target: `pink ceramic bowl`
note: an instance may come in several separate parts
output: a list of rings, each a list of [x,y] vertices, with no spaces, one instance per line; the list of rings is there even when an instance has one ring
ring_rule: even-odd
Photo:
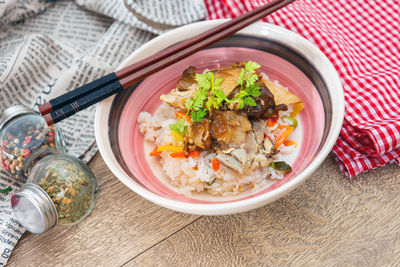
[[[288,193],[311,175],[329,153],[340,132],[344,113],[344,101],[343,92],[339,78],[333,66],[320,50],[301,36],[280,27],[260,22],[248,27],[238,33],[163,70],[149,77],[132,88],[125,91],[100,103],[97,107],[95,123],[97,145],[103,158],[110,169],[124,184],[143,197],[161,206],[182,212],[205,215],[220,215],[246,211],[266,204]],[[300,116],[301,127],[296,130],[301,144],[292,165],[293,171],[282,180],[270,182],[268,186],[258,190],[244,193],[233,197],[214,197],[203,194],[188,196],[177,193],[167,182],[159,164],[156,159],[147,157],[150,148],[145,145],[144,140],[138,129],[137,118],[141,111],[154,112],[161,103],[159,96],[173,89],[183,70],[190,66],[195,66],[199,69],[221,67],[235,62],[253,60],[263,65],[260,70],[272,80],[277,80],[302,99],[305,107]],[[223,22],[223,19],[196,23],[173,30],[152,40],[136,51],[121,64],[121,68],[153,54],[177,42],[181,41]]]

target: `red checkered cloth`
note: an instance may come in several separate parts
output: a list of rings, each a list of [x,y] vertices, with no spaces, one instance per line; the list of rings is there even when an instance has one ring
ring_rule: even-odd
[[[344,123],[339,137],[333,149],[334,155],[341,169],[347,176],[352,177],[365,171],[394,162],[400,165],[400,23],[400,2],[396,0],[340,0],[297,0],[297,1],[267,17],[264,21],[284,27],[301,35],[318,46],[334,65],[340,76],[343,85],[346,103]],[[268,0],[205,0],[209,19],[232,18],[268,2]]]

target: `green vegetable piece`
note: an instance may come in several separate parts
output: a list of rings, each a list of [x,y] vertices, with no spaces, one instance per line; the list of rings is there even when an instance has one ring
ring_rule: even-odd
[[[12,189],[9,185],[7,188],[1,189],[0,188],[0,193],[6,193],[12,190]]]
[[[284,161],[277,161],[270,163],[270,167],[271,167],[277,170],[285,172],[291,172],[292,170],[291,166]]]
[[[296,119],[292,117],[282,117],[282,121],[283,121],[289,125],[295,128],[297,127],[298,123]]]
[[[214,178],[211,182],[207,182],[207,185],[210,186],[216,181],[216,178]]]

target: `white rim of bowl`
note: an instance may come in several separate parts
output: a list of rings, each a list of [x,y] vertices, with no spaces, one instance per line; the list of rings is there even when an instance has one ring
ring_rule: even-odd
[[[129,188],[147,200],[166,208],[181,212],[200,215],[224,215],[247,211],[263,206],[277,199],[291,191],[303,182],[314,172],[330,152],[340,132],[344,116],[344,95],[340,79],[333,65],[323,53],[313,44],[296,33],[272,24],[261,22],[256,22],[237,33],[258,37],[268,38],[280,43],[284,40],[286,45],[303,56],[315,66],[318,66],[321,75],[326,84],[332,103],[332,120],[330,129],[324,145],[309,165],[300,174],[281,186],[273,190],[251,198],[227,203],[205,204],[187,203],[159,196],[144,188],[132,180],[124,171],[118,163],[112,152],[108,136],[108,121],[110,109],[115,96],[110,97],[97,104],[95,119],[95,134],[98,148],[105,162],[114,175]],[[173,44],[188,38],[222,23],[228,20],[223,19],[198,22],[177,28],[155,38],[142,46],[128,57],[118,68],[119,69],[151,55]]]

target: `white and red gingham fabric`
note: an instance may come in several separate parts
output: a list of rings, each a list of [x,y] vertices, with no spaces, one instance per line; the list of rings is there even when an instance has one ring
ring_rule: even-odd
[[[347,176],[352,177],[365,171],[394,162],[400,165],[400,0],[298,0],[297,1],[267,17],[264,21],[284,27],[301,35],[317,45],[333,64],[341,78],[345,94],[345,118],[341,134],[332,150],[342,170]],[[205,0],[209,19],[232,18],[270,1],[268,0]]]

